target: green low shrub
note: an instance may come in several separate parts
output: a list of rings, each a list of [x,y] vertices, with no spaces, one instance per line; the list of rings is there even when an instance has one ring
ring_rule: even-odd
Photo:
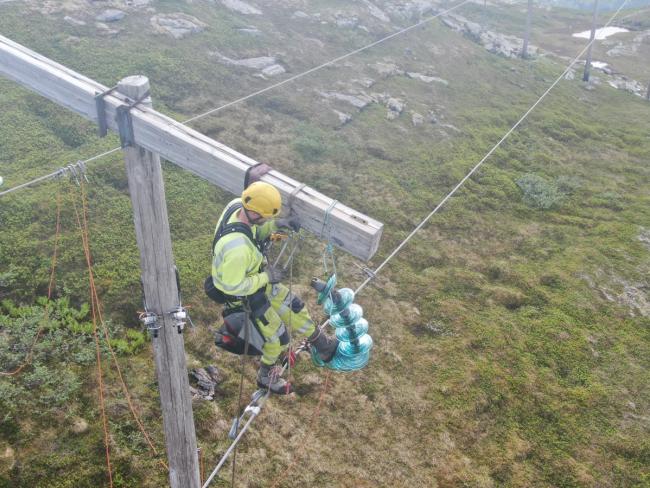
[[[542,177],[534,174],[527,174],[515,181],[523,193],[523,198],[525,203],[532,207],[545,210],[556,206],[562,201],[563,195],[555,184],[546,180]]]

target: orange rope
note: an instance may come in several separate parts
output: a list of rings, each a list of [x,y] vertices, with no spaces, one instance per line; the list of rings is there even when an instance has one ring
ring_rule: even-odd
[[[12,376],[21,372],[27,365],[31,364],[34,350],[36,344],[44,330],[44,326],[47,322],[49,318],[49,311],[51,295],[54,282],[57,259],[57,246],[60,234],[61,193],[60,195],[60,188],[57,194],[56,226],[54,248],[51,267],[50,278],[48,289],[48,301],[45,308],[45,314],[43,322],[37,331],[24,362],[18,366],[15,370],[8,372],[0,372],[0,376]]]
[[[101,304],[93,278],[91,281],[91,292],[97,305],[97,310],[98,316],[109,352],[118,375],[119,380],[128,405],[131,413],[140,431],[143,435],[149,447],[156,457],[160,455],[153,443],[142,422],[135,408],[128,388],[125,381],[115,353],[110,343],[110,339],[107,327],[102,315]],[[87,200],[83,182],[80,182],[83,211],[83,218],[86,235],[86,242],[88,242],[88,220],[87,215],[88,211],[87,204]],[[164,460],[160,459],[158,461],[163,468],[168,471],[169,467]]]
[[[88,240],[88,231],[86,218],[84,209],[83,227],[77,206],[73,201],[77,223],[82,236],[82,243],[88,268],[92,316],[93,328],[93,334],[96,347],[97,369],[97,379],[99,387],[99,395],[101,416],[104,435],[104,441],[109,483],[110,488],[113,488],[112,472],[110,456],[110,442],[108,424],[105,408],[103,374],[102,369],[101,356],[97,326],[97,309],[96,298],[90,251]]]
[[[314,425],[319,417],[325,394],[328,388],[331,370],[326,371],[323,387],[322,387],[318,402],[311,417],[309,427],[301,437],[301,441],[314,427]],[[281,482],[285,480],[288,475],[297,464],[300,459],[300,456],[296,455],[284,471],[273,481],[272,488],[277,488]]]

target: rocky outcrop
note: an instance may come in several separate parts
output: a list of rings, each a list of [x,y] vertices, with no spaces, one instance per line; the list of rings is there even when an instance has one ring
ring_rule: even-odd
[[[387,14],[399,20],[416,20],[426,14],[436,10],[436,2],[432,0],[412,0],[408,1],[400,0],[391,0],[384,5],[384,9]]]
[[[486,29],[478,23],[472,22],[461,16],[456,14],[447,14],[442,19],[443,24],[455,31],[459,32],[481,45],[490,52],[509,58],[513,58],[520,57],[523,46],[523,40],[515,36],[507,35],[492,31]],[[538,48],[529,44],[528,51],[528,56],[536,56],[538,52]]]
[[[410,78],[419,80],[428,83],[436,82],[445,85],[449,85],[448,81],[438,77],[424,75],[419,73],[411,72],[407,72],[406,75]]]
[[[337,110],[333,110],[333,111],[338,117],[341,126],[346,124],[352,120],[352,116],[351,115]]]
[[[271,77],[276,76],[282,74],[286,72],[285,68],[282,65],[278,64],[274,64],[272,65],[267,67],[262,70],[262,74],[267,77]]]
[[[79,26],[84,26],[88,24],[84,21],[68,15],[64,16],[64,21],[72,25]]]
[[[368,0],[363,0],[363,2],[367,7],[371,15],[377,19],[383,22],[388,23],[390,22],[390,17],[382,10],[370,1]]]
[[[616,303],[628,309],[628,314],[633,317],[635,316],[650,317],[650,300],[648,299],[650,290],[650,284],[647,280],[644,282],[631,282],[620,276],[607,273],[602,270],[599,270],[592,276],[584,274],[580,276],[591,288],[598,291],[602,297],[608,301]]]
[[[218,386],[223,380],[223,376],[215,366],[208,366],[205,368],[198,368],[190,370],[190,381],[191,379],[190,391],[192,395],[192,399],[199,399],[209,401],[213,400]]]
[[[198,19],[192,16],[182,13],[175,13],[173,14],[159,14],[151,17],[150,22],[155,32],[162,34],[169,35],[176,39],[181,39],[190,35],[203,31],[206,25]]]
[[[238,28],[237,31],[243,34],[249,35],[252,36],[258,36],[262,34],[260,30],[255,27],[250,26],[248,27],[242,28]]]
[[[397,119],[404,109],[404,102],[398,98],[388,97],[384,103],[388,109],[387,118],[391,120]]]
[[[317,93],[324,98],[332,100],[340,101],[348,104],[358,109],[362,109],[366,107],[373,102],[373,99],[364,93],[356,94],[348,94],[332,91],[318,91]]]
[[[381,77],[386,78],[393,76],[402,75],[404,74],[404,71],[397,66],[396,64],[388,62],[378,62],[370,66],[372,69],[378,73]]]
[[[645,96],[645,88],[642,84],[635,80],[630,79],[625,76],[614,75],[611,79],[607,80],[607,83],[614,88],[624,90],[630,93],[634,94],[638,96]]]
[[[97,29],[97,34],[101,36],[108,37],[114,37],[118,35],[121,29],[117,29],[111,28],[108,24],[100,22],[95,22],[95,26]]]
[[[615,45],[611,48],[606,52],[606,55],[611,57],[626,56],[633,56],[637,54],[639,49],[646,39],[646,38],[650,38],[650,30],[646,30],[641,32],[635,36],[631,42],[627,43],[615,40],[609,40],[603,41],[603,45]]]
[[[238,13],[245,15],[262,15],[263,12],[260,9],[241,0],[221,0],[221,3],[227,8]]]
[[[217,52],[212,53],[222,62],[226,64],[258,70],[263,70],[277,64],[277,61],[275,57],[269,56],[256,57],[252,58],[236,59],[230,58]]]
[[[424,116],[416,112],[412,112],[411,117],[412,122],[413,126],[419,126],[423,124],[425,120]]]
[[[108,22],[115,22],[121,20],[126,17],[126,12],[116,9],[108,9],[97,15],[95,19],[99,22],[107,23]]]
[[[355,16],[347,16],[341,13],[335,14],[334,22],[337,27],[346,28],[357,28],[360,24],[360,19]]]

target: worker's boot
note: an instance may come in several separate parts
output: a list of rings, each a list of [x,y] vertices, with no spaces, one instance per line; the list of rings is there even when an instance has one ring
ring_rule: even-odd
[[[321,360],[326,363],[332,360],[336,352],[339,342],[337,338],[329,336],[318,328],[317,328],[313,334],[308,339],[308,340],[312,348],[316,350]]]
[[[272,393],[280,395],[287,395],[293,391],[291,384],[280,376],[282,371],[281,367],[277,366],[270,366],[262,363],[258,371],[257,378],[257,384],[259,388],[268,389]]]

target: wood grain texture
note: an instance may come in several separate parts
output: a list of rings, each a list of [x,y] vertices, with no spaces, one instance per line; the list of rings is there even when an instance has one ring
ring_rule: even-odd
[[[136,145],[155,153],[161,157],[234,194],[242,192],[245,172],[256,161],[148,107],[140,105],[131,111]],[[0,35],[0,74],[5,76],[90,120],[97,122],[95,95],[108,89],[104,86],[34,52]],[[333,202],[330,198],[305,185],[295,196],[293,208],[304,228],[319,236],[325,230],[330,229],[332,244],[365,261],[369,260],[377,251],[383,228],[382,223],[337,202],[327,216],[327,211]],[[272,171],[261,179],[277,186],[285,200],[300,186],[299,182],[276,171]],[[130,101],[124,96],[114,93],[106,97],[106,121],[109,129],[117,131],[115,116],[117,107]],[[329,226],[323,226],[327,219]]]
[[[157,313],[161,327],[157,338],[152,339],[158,386],[159,390],[169,468],[170,488],[200,488],[200,481],[196,437],[188,379],[183,335],[179,334],[169,312],[179,306],[178,294],[160,158],[156,154],[136,146],[126,148],[124,152],[128,182],[132,203],[136,236],[141,258],[141,273],[145,298],[149,312]],[[138,98],[148,90],[149,84],[145,77],[129,77],[121,81],[118,88],[121,92]]]

